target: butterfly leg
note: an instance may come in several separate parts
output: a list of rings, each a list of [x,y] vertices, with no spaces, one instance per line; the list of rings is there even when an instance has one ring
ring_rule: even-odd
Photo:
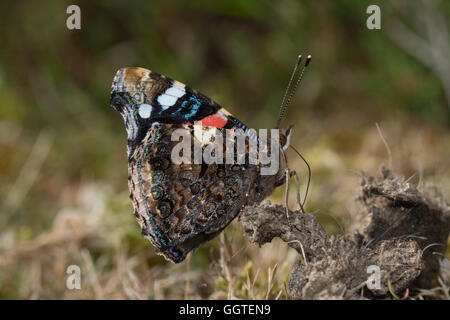
[[[305,212],[303,205],[301,201],[300,184],[299,178],[295,170],[294,170],[292,171],[291,172],[291,176],[293,176],[295,181],[297,194],[297,201],[299,205],[300,209],[302,213],[306,213]]]
[[[286,182],[285,183],[286,187],[285,188],[285,202],[286,214],[288,220],[289,218],[289,210],[288,206],[289,190],[289,189],[290,171],[288,167],[285,171]]]

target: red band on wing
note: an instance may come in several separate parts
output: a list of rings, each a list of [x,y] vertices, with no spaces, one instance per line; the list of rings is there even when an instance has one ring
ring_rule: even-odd
[[[211,127],[222,128],[226,125],[227,121],[227,119],[223,116],[216,113],[216,114],[211,115],[204,118],[196,122],[195,125],[207,126]]]

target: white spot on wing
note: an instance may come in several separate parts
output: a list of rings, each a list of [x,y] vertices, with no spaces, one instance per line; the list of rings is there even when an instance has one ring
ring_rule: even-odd
[[[183,96],[186,92],[184,87],[176,83],[175,83],[157,98],[158,102],[162,107],[163,111],[164,110],[174,105],[178,99],[179,98]]]
[[[158,97],[158,103],[162,106],[163,110],[174,105],[178,99],[179,98],[170,95],[164,94],[163,94]]]
[[[178,98],[184,95],[185,93],[185,88],[182,87],[177,85],[173,85],[172,87],[168,88],[165,92],[166,95],[170,95],[175,97]]]
[[[151,115],[152,110],[152,106],[148,104],[141,104],[139,107],[138,113],[141,118],[149,118]]]

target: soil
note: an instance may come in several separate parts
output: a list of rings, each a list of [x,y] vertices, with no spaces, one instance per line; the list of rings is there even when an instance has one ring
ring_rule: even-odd
[[[421,191],[400,176],[383,167],[378,177],[368,177],[363,174],[357,201],[360,209],[358,222],[353,233],[334,236],[328,236],[312,214],[288,210],[280,205],[274,205],[267,201],[256,207],[246,207],[239,218],[247,237],[253,242],[263,245],[276,237],[280,238],[299,253],[300,260],[292,271],[289,284],[290,297],[294,299],[397,299],[408,296],[421,288],[430,288],[439,271],[439,260],[445,255],[450,227],[450,208],[448,203],[436,188],[431,187]]]

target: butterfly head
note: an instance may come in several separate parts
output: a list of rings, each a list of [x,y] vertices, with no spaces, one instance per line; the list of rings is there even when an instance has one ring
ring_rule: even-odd
[[[284,129],[280,129],[279,136],[280,141],[280,145],[283,151],[286,151],[287,149],[290,145],[291,136],[293,125],[290,125],[288,128]]]
[[[286,151],[289,148],[290,144],[292,130],[293,126],[291,124],[288,128],[284,129],[279,129],[279,140],[280,152],[283,154],[280,154],[280,166],[277,172],[275,181],[275,185],[276,187],[281,185],[285,183],[285,172],[288,167]]]

